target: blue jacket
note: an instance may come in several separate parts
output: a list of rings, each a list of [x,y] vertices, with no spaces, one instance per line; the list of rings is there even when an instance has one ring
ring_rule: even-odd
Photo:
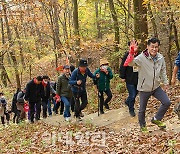
[[[81,74],[79,68],[77,68],[72,72],[71,79],[70,77],[69,83],[71,86],[72,91],[76,93],[79,92],[77,93],[81,92],[85,92],[86,90],[86,81],[88,75],[89,77],[95,79],[96,77],[97,76],[93,75],[89,69],[90,68],[87,68],[85,74],[83,75]],[[82,81],[81,85],[77,85],[77,81],[80,80]]]
[[[179,70],[178,71],[178,80],[180,80],[180,51],[178,55],[178,56],[175,61],[175,65],[178,66]]]

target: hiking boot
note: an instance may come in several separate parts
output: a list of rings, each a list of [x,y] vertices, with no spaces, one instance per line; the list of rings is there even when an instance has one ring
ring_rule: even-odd
[[[104,105],[106,109],[110,109],[108,104],[104,104]]]
[[[144,133],[149,133],[149,132],[146,126],[144,126],[140,128],[141,132]]]
[[[163,122],[159,120],[155,120],[154,117],[151,121],[152,123],[158,126],[158,127],[164,129],[162,128],[166,128],[165,122],[164,124]]]
[[[84,115],[81,111],[79,115],[81,116],[79,117],[84,117]]]
[[[104,114],[104,111],[100,111],[100,114]]]
[[[34,124],[34,121],[30,121],[30,124]]]
[[[129,105],[125,100],[125,105],[129,107]]]
[[[130,111],[129,114],[130,112],[131,117],[135,117],[136,115],[134,111]]]
[[[82,121],[82,119],[79,115],[79,117],[76,117],[76,121],[78,122]]]

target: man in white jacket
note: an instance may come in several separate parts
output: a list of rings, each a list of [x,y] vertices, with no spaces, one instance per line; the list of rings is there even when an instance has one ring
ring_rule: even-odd
[[[169,107],[171,103],[166,93],[162,89],[159,84],[163,83],[164,85],[164,90],[168,90],[168,79],[166,73],[166,67],[164,57],[159,53],[160,41],[156,38],[152,38],[148,40],[147,45],[147,49],[142,52],[141,54],[134,58],[133,52],[129,52],[131,59],[130,57],[128,66],[137,66],[139,75],[138,82],[138,86],[137,88],[139,92],[140,96],[140,105],[138,118],[142,133],[143,132],[148,132],[148,130],[146,126],[145,115],[146,108],[148,101],[151,96],[153,96],[158,99],[161,103],[161,105],[158,111],[154,117],[152,118],[151,122],[161,128],[166,128],[166,125],[161,121],[163,118]],[[134,51],[136,51],[137,47],[137,45],[135,41],[131,41],[131,45]]]

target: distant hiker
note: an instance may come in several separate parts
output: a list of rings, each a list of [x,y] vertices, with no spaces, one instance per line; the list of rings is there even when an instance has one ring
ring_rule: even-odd
[[[103,106],[105,106],[106,109],[109,109],[109,105],[108,104],[112,98],[112,93],[110,87],[110,81],[113,77],[113,74],[111,68],[109,66],[109,62],[105,59],[100,59],[100,68],[99,68],[94,72],[94,76],[95,75],[99,74],[100,76],[100,78],[96,80],[94,80],[94,81],[97,86],[99,92],[99,96],[98,96],[100,100],[100,114],[104,114]],[[107,98],[104,102],[104,92],[107,96]]]
[[[159,53],[160,43],[159,39],[155,38],[152,38],[148,40],[147,45],[147,49],[142,52],[141,54],[134,58],[134,57],[133,53],[137,52],[138,47],[137,42],[133,41],[132,41],[130,46],[131,46],[132,51],[129,52],[130,61],[129,66],[138,66],[138,71],[139,75],[138,82],[138,89],[140,96],[140,105],[138,119],[139,117],[139,122],[141,129],[142,132],[148,132],[146,125],[145,117],[145,113],[147,104],[150,97],[153,96],[158,99],[161,103],[161,105],[158,111],[154,117],[152,118],[151,122],[161,128],[165,128],[167,126],[160,120],[162,120],[169,107],[171,103],[167,95],[162,89],[160,86],[161,80],[164,85],[164,89],[167,90],[169,86],[168,85],[168,79],[166,73],[166,66],[165,61],[163,56]]]
[[[178,79],[180,82],[180,51],[178,55],[178,56],[175,61],[175,65],[173,71],[173,73],[171,81],[172,85],[174,85],[176,81],[176,75]],[[180,95],[179,98],[179,103],[176,105],[174,110],[176,114],[177,114],[179,119],[180,119]]]
[[[52,81],[50,81],[50,85],[52,89],[54,92],[51,91],[50,100],[49,98],[48,105],[48,110],[49,116],[52,116],[52,111],[51,104],[53,104],[53,112],[56,113],[55,111],[56,109],[56,102],[54,98],[56,93],[56,82]]]
[[[50,78],[49,77],[45,75],[44,77],[43,75],[42,87],[43,85],[42,95],[42,99],[43,113],[43,118],[47,118],[47,112],[48,104],[50,97],[51,93],[55,94],[56,93],[54,89],[51,87],[50,82]]]
[[[69,83],[72,87],[71,89],[72,89],[73,94],[75,101],[75,117],[80,121],[83,116],[82,111],[86,106],[88,104],[86,88],[86,79],[88,75],[91,78],[95,79],[96,77],[99,78],[99,76],[98,74],[95,76],[92,74],[88,67],[87,60],[83,59],[80,59],[79,66],[79,67],[75,69],[72,73]],[[82,102],[80,105],[80,98]]]
[[[18,93],[22,90],[19,88],[18,87],[16,93],[14,93],[12,101],[11,110],[11,112],[15,113],[14,114],[13,119],[13,123],[18,123],[19,122],[18,119],[18,113],[19,111],[17,109],[17,104],[16,106],[17,101],[17,97]]]
[[[33,123],[34,123],[34,113],[35,115],[35,121],[40,120],[41,104],[42,88],[41,81],[42,83],[43,78],[40,76],[37,77],[27,83],[26,87],[25,100],[29,102],[30,114],[30,122]]]
[[[70,121],[71,114],[70,113],[70,108],[71,104],[72,94],[71,88],[69,84],[70,72],[70,67],[67,65],[66,64],[63,68],[63,73],[62,75],[58,77],[57,86],[56,93],[60,98],[61,100],[64,104],[65,108],[64,113],[64,117],[66,121]]]
[[[19,111],[18,114],[18,122],[24,120],[26,116],[26,114],[24,110],[24,106],[25,100],[24,99],[26,91],[26,89],[24,89],[24,90],[19,92],[17,96],[17,103],[16,103],[18,111]]]
[[[122,81],[126,83],[126,87],[128,91],[129,95],[125,102],[125,103],[128,107],[129,108],[129,112],[132,117],[136,116],[135,111],[135,110],[134,106],[136,97],[138,93],[137,87],[138,81],[138,70],[136,66],[132,67],[133,66],[124,66],[124,64],[129,54],[129,52],[126,52],[123,57],[122,60],[120,67],[120,77],[122,80]],[[130,47],[130,42],[128,42],[128,46]]]
[[[6,115],[7,124],[9,124],[10,116],[7,109],[7,102],[4,96],[4,93],[2,92],[0,92],[0,115],[2,124],[5,126],[5,117]]]

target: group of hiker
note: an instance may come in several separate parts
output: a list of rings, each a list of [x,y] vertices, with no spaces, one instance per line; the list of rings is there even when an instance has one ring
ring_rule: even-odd
[[[18,89],[13,98],[11,111],[14,112],[13,122],[19,123],[20,121],[25,119],[25,106],[29,105],[28,118],[31,123],[40,120],[41,110],[42,107],[42,114],[43,118],[47,118],[47,112],[51,117],[52,113],[51,105],[53,104],[53,110],[55,114],[57,114],[60,106],[60,114],[63,114],[66,121],[70,121],[73,113],[77,120],[81,121],[83,116],[84,116],[82,111],[86,108],[88,101],[86,86],[86,81],[87,77],[93,78],[92,79],[97,88],[99,101],[98,110],[99,114],[104,114],[104,108],[109,109],[109,103],[112,99],[112,95],[110,81],[113,77],[113,74],[107,59],[103,58],[100,61],[100,65],[93,74],[88,67],[88,62],[84,59],[80,59],[78,69],[73,66],[65,65],[63,67],[63,73],[58,77],[57,82],[50,81],[49,76],[38,76],[28,82],[23,92]],[[171,103],[166,93],[169,83],[166,72],[166,64],[163,55],[159,53],[160,43],[159,39],[155,38],[150,38],[147,43],[147,48],[141,52],[138,49],[138,41],[132,41],[128,43],[129,51],[124,54],[120,67],[120,77],[126,84],[129,95],[125,102],[129,109],[129,112],[132,117],[136,116],[135,109],[135,103],[136,97],[139,92],[140,104],[138,117],[141,131],[146,132],[147,130],[145,118],[146,107],[149,99],[152,95],[162,103],[156,115],[152,118],[151,122],[162,128],[166,127],[165,123],[161,122]],[[2,93],[0,93],[0,113],[2,124],[5,124],[4,119],[5,115],[8,122],[9,122],[10,118],[7,108],[6,109],[7,103]],[[180,52],[175,62],[172,80],[171,79],[172,84],[175,84],[177,73],[180,81]],[[175,111],[180,119],[180,104]],[[106,100],[104,100],[104,92],[107,96]],[[162,89],[161,86],[162,82],[164,85]]]

